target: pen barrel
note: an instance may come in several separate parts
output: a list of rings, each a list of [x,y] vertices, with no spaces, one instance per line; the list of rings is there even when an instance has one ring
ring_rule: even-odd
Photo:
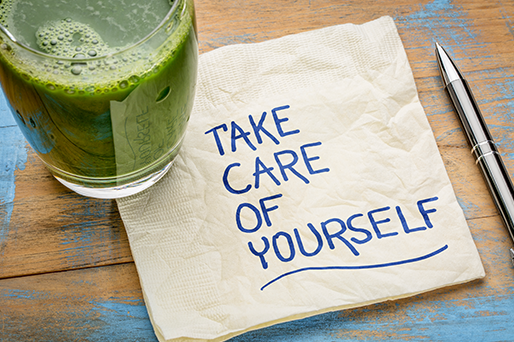
[[[491,152],[481,156],[476,161],[480,168],[499,212],[513,241],[514,239],[514,218],[512,213],[514,213],[514,188],[501,158],[498,152]]]
[[[459,79],[453,81],[446,86],[446,89],[457,113],[469,143],[473,147],[487,141],[493,141],[491,134],[476,102],[468,84],[464,79]]]
[[[504,164],[476,102],[467,82],[462,79],[452,81],[445,87],[455,108],[468,141],[472,147],[471,152],[475,155],[476,162],[479,166],[498,210],[511,237],[514,241],[514,187]]]

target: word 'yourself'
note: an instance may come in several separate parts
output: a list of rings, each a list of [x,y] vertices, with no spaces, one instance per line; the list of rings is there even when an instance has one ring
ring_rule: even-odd
[[[418,232],[433,228],[429,215],[437,212],[435,208],[426,208],[425,204],[436,201],[438,196],[420,200],[416,203],[419,213],[425,224],[417,227],[409,225],[400,206],[396,206],[393,210],[388,206],[370,210],[366,214],[357,213],[345,219],[334,217],[322,221],[316,226],[310,222],[306,224],[308,229],[300,232],[298,228],[293,228],[293,235],[286,231],[279,231],[269,238],[265,236],[261,237],[262,243],[258,246],[250,241],[248,245],[250,252],[259,258],[263,269],[268,269],[268,260],[274,255],[280,262],[289,262],[293,260],[298,252],[305,257],[313,257],[320,253],[326,243],[331,250],[335,250],[337,245],[347,248],[355,257],[360,255],[357,246],[370,242],[373,238],[380,239]],[[259,207],[246,203],[241,204],[237,210],[236,219],[239,230],[244,233],[255,233],[262,227],[262,216],[268,228],[272,226],[272,222],[269,212],[279,209],[278,205],[268,206],[267,202],[279,199],[282,195],[278,194],[260,200]],[[256,226],[246,227],[242,224],[240,216],[243,209],[249,210],[255,217]],[[306,231],[313,235],[316,241],[315,245],[311,245],[309,252],[303,242],[302,236]]]

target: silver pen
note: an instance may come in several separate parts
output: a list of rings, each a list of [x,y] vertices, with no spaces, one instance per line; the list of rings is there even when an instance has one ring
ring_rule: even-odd
[[[499,153],[469,86],[457,67],[442,47],[436,42],[436,55],[443,82],[446,90],[457,113],[464,131],[471,146],[471,151],[474,155],[490,191],[494,202],[501,216],[513,242],[514,242],[514,188],[509,175],[506,169]],[[513,266],[514,264],[514,249],[510,247],[510,255]]]

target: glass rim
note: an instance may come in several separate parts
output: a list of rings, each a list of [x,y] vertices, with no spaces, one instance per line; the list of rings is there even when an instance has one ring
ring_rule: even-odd
[[[0,31],[6,35],[12,43],[16,45],[20,48],[30,53],[46,58],[74,62],[84,62],[101,60],[121,54],[141,45],[153,37],[160,29],[164,27],[172,16],[176,11],[180,3],[185,0],[174,0],[173,5],[160,23],[147,35],[138,41],[118,51],[99,56],[82,58],[65,57],[52,55],[28,46],[18,41],[10,31],[0,23]]]

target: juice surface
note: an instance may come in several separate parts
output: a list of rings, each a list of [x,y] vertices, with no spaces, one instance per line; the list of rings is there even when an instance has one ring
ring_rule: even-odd
[[[111,186],[142,177],[172,160],[183,136],[192,105],[196,78],[197,46],[194,24],[194,10],[192,1],[181,0],[172,5],[167,0],[152,0],[143,2],[148,7],[142,8],[139,1],[112,0],[105,3],[116,16],[112,15],[104,8],[103,16],[91,15],[105,2],[85,0],[79,2],[72,0],[2,0],[0,4],[3,12],[0,21],[19,42],[42,53],[34,53],[11,42],[5,34],[0,34],[0,79],[13,114],[26,138],[54,174],[66,180],[76,183],[101,180],[98,186]],[[173,5],[178,7],[165,25],[149,39],[143,41],[162,21]],[[46,9],[54,14],[43,22],[39,14]],[[125,9],[121,15],[116,9]],[[127,20],[135,16],[137,20]]]
[[[11,33],[22,43],[32,48],[51,53],[53,47],[64,44],[70,39],[75,40],[74,46],[81,46],[77,39],[93,40],[93,35],[105,42],[112,49],[127,47],[141,40],[159,25],[171,8],[173,3],[168,0],[151,0],[139,1],[119,0],[113,1],[93,0],[3,0],[0,3],[0,24],[8,28]],[[43,47],[38,43],[39,33],[48,33],[56,40],[56,44]],[[62,33],[57,30],[52,30],[52,27],[63,28]],[[73,38],[73,33],[81,35]],[[64,29],[70,29],[66,33]],[[87,33],[91,36],[86,38]],[[52,42],[49,38],[48,43]]]

